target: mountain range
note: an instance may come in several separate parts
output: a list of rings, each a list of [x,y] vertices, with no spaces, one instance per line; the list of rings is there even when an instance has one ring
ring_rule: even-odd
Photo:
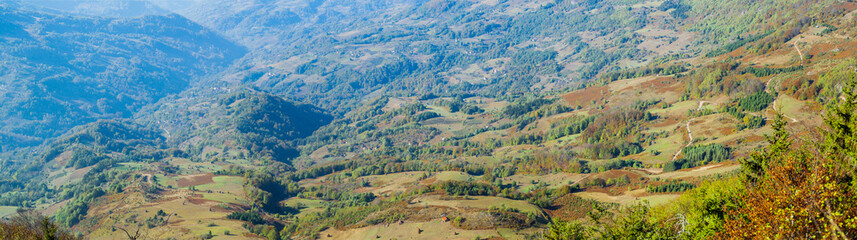
[[[854,96],[855,2],[834,0],[656,0],[383,0],[379,1],[277,0],[11,0],[0,3],[0,218],[0,235],[25,230],[31,214],[47,216],[40,238],[53,231],[70,238],[128,239],[424,239],[735,238],[815,236],[856,237],[853,158]],[[780,222],[783,213],[806,222]],[[778,235],[763,235],[772,228],[790,230]],[[770,217],[764,209],[782,210]]]

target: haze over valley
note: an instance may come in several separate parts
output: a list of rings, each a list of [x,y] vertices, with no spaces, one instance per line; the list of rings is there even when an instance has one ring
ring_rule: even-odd
[[[857,3],[847,0],[581,0],[5,0],[0,3],[0,239],[310,239],[715,239],[801,238],[848,239],[857,237],[857,159],[855,77],[857,62]]]

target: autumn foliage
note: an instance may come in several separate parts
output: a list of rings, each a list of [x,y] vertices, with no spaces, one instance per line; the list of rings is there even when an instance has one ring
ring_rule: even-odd
[[[616,224],[607,226],[598,221],[583,222],[577,221],[567,222],[555,221],[544,236],[549,239],[852,239],[857,237],[857,96],[854,92],[857,87],[857,73],[853,73],[850,82],[843,87],[840,98],[833,100],[826,111],[824,128],[804,131],[796,138],[785,128],[789,124],[779,115],[771,125],[775,133],[767,137],[768,147],[754,153],[748,158],[741,160],[742,168],[740,174],[701,184],[670,204],[649,210],[644,207],[629,208],[633,211],[613,210],[617,215],[611,219],[634,219],[634,221],[607,221]]]
[[[751,238],[798,239],[813,236],[829,239],[846,239],[850,236],[857,236],[857,195],[852,191],[853,187],[849,174],[840,170],[842,166],[837,164],[829,154],[815,155],[808,151],[796,151],[775,159],[767,169],[767,175],[749,189],[743,199],[744,207],[736,209],[733,213],[734,218],[726,220],[726,231],[723,238],[744,239]],[[804,143],[797,148],[812,148]]]
[[[756,154],[743,164],[747,172],[747,190],[742,198],[743,206],[733,210],[731,218],[726,219],[725,230],[721,237],[732,239],[800,239],[811,238],[834,239],[849,239],[857,237],[857,182],[855,174],[855,156],[857,156],[857,116],[855,112],[857,100],[853,91],[855,84],[852,78],[850,86],[843,91],[844,96],[828,108],[825,122],[827,126],[822,137],[795,140],[795,144],[791,145],[791,139],[783,129],[784,123],[781,118],[773,125],[777,133],[769,139],[771,146],[768,151]]]
[[[0,239],[36,240],[46,239],[55,240],[69,240],[80,239],[52,221],[47,217],[34,211],[20,211],[15,216],[8,220],[0,221]]]

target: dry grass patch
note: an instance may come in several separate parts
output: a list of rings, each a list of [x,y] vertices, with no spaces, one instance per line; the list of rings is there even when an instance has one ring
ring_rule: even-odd
[[[466,211],[472,209],[489,209],[493,207],[498,208],[513,208],[518,210],[523,213],[530,213],[541,214],[541,210],[540,208],[525,201],[514,200],[505,198],[490,196],[470,196],[465,199],[463,197],[457,198],[449,197],[441,195],[429,195],[427,196],[420,196],[411,201],[414,206],[419,206],[423,207],[436,206],[447,207],[461,211]]]
[[[205,174],[200,174],[184,176],[181,177],[176,180],[176,183],[179,188],[185,188],[185,187],[201,185],[206,184],[213,183],[213,173],[203,173]]]
[[[725,162],[719,163],[711,164],[699,167],[687,169],[682,169],[677,171],[658,174],[649,176],[650,178],[673,179],[684,179],[688,178],[709,176],[719,174],[724,174],[735,171],[740,169],[741,165],[735,162]]]
[[[524,234],[535,233],[539,229],[527,229],[518,231],[509,229],[471,230],[465,230],[454,227],[451,223],[436,220],[425,222],[407,222],[402,224],[376,225],[351,229],[338,229],[332,228],[319,233],[320,239],[364,239],[368,240],[383,239],[410,239],[419,240],[423,239],[428,240],[440,239],[461,240],[469,240],[477,237],[484,239],[494,237],[501,237],[501,239],[525,239]]]
[[[592,105],[592,100],[597,102],[606,98],[610,93],[608,86],[596,86],[574,91],[566,94],[561,97],[572,106],[588,106]]]

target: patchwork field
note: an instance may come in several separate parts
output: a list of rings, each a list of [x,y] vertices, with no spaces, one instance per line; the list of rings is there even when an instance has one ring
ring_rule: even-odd
[[[506,229],[484,230],[462,230],[454,227],[448,222],[444,222],[438,220],[426,222],[408,222],[400,224],[381,225],[352,229],[343,230],[329,229],[319,233],[319,239],[393,239],[449,239],[462,240],[479,238],[480,239],[490,239],[494,238],[507,239],[526,239],[526,237],[539,231],[535,229],[521,230]]]
[[[431,195],[432,196],[418,197],[410,201],[417,206],[440,206],[452,208],[457,210],[478,209],[503,208],[512,208],[524,213],[532,213],[540,215],[542,214],[542,210],[538,207],[524,201],[518,201],[505,198],[486,196],[470,196],[463,199],[446,197],[443,196]]]

